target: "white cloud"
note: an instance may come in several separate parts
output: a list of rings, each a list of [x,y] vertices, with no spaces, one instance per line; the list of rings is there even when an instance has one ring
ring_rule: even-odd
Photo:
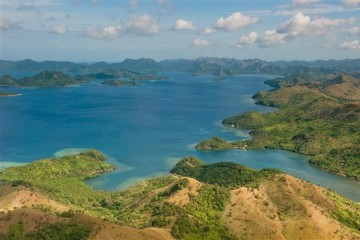
[[[309,16],[304,15],[301,13],[296,13],[291,19],[286,22],[282,24],[278,30],[279,33],[285,33],[289,34],[293,36],[297,36],[303,34],[309,25],[311,20]]]
[[[292,2],[292,6],[297,7],[304,7],[314,3],[320,2],[322,0],[293,0]]]
[[[222,29],[228,31],[236,31],[242,27],[249,25],[254,24],[258,21],[258,18],[256,17],[251,17],[243,14],[239,12],[236,12],[226,18],[224,18],[222,17],[217,20],[216,26],[218,29]]]
[[[355,26],[357,27],[354,27],[350,29],[347,31],[350,36],[360,36],[360,26]]]
[[[356,40],[349,42],[344,42],[340,44],[340,48],[345,49],[360,49],[360,41]]]
[[[193,41],[193,44],[191,44],[195,47],[203,47],[211,45],[211,43],[209,41],[197,38]]]
[[[241,37],[237,44],[237,47],[242,47],[244,45],[251,45],[256,43],[258,36],[256,32],[250,32],[249,34]]]
[[[312,20],[310,16],[305,15],[301,13],[297,13],[290,19],[281,25],[277,32],[287,34],[287,37],[294,38],[299,36],[310,35],[318,35],[329,34],[333,28],[344,24],[353,22],[353,19],[351,18],[347,20],[345,19],[331,19],[322,17],[318,18]]]
[[[65,34],[67,32],[67,28],[63,25],[56,25],[58,26],[54,26],[52,29],[52,32],[59,34]]]
[[[1,16],[0,17],[0,30],[8,30],[18,27],[18,23],[10,20],[8,18]]]
[[[173,30],[196,30],[197,28],[193,23],[192,21],[188,21],[183,19],[178,19],[176,22],[175,27],[174,25]]]
[[[347,7],[354,8],[352,7],[357,7],[359,5],[360,1],[360,0],[342,0],[343,4]]]
[[[120,32],[121,32],[123,28],[120,26],[108,26],[98,30],[100,29],[89,28],[91,27],[86,28],[84,33],[83,36],[91,38],[104,39],[111,39],[117,37]]]
[[[147,15],[139,16],[131,15],[128,20],[126,31],[130,33],[141,34],[155,34],[160,32],[160,27],[156,20],[153,16]]]
[[[207,28],[203,29],[201,33],[205,35],[209,35],[217,32],[217,30],[213,28]]]
[[[264,33],[263,37],[259,43],[260,43],[260,46],[265,47],[270,47],[276,45],[276,44],[284,42],[287,35],[283,33],[278,33],[276,29],[272,29],[274,30],[269,30]]]

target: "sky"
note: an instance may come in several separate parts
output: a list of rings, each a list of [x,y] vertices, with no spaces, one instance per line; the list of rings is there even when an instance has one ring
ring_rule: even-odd
[[[32,59],[38,61],[52,60],[82,62],[95,62],[99,61],[118,62],[128,58],[152,58],[156,60],[185,58],[192,59],[199,57],[219,57],[243,59],[251,59],[258,58],[269,61],[284,60],[303,60],[360,58],[360,0],[198,0],[0,0],[0,60],[15,60]]]

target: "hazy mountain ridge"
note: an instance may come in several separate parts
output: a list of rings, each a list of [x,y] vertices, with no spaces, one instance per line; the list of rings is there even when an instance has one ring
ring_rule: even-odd
[[[257,73],[281,75],[285,75],[293,73],[309,72],[311,69],[320,73],[329,73],[329,71],[343,71],[349,74],[360,75],[360,59],[332,60],[319,60],[310,62],[304,61],[283,61],[271,62],[258,59],[252,59],[242,60],[231,58],[222,58],[202,57],[195,59],[173,59],[156,62],[155,60],[146,58],[136,59],[127,59],[118,63],[99,62],[95,63],[78,63],[55,61],[51,61],[37,62],[29,59],[21,61],[10,61],[0,60],[0,72],[17,71],[59,71],[66,72],[89,73],[99,71],[119,69],[124,68],[135,71],[166,70],[176,70],[190,72],[195,75],[206,74],[219,75],[220,73],[224,75],[229,75],[245,73]]]

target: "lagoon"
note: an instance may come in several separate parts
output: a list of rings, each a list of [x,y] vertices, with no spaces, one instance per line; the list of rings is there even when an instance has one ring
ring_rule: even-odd
[[[26,163],[37,159],[73,153],[79,149],[94,148],[106,154],[110,162],[118,167],[117,171],[89,180],[87,183],[99,189],[110,190],[119,189],[146,178],[166,174],[178,160],[186,156],[196,156],[209,163],[220,161],[234,161],[256,169],[269,167],[278,168],[296,177],[330,188],[343,195],[356,201],[360,201],[360,183],[348,178],[332,175],[310,166],[307,162],[308,157],[290,152],[269,149],[249,151],[239,150],[213,151],[196,151],[193,146],[201,140],[216,136],[229,140],[250,138],[246,131],[233,129],[221,125],[222,119],[247,111],[274,111],[274,108],[256,105],[250,97],[257,91],[270,89],[262,82],[272,77],[267,75],[242,75],[231,77],[222,81],[213,81],[213,76],[192,76],[186,73],[174,72],[161,72],[161,75],[169,76],[170,80],[156,81],[148,81],[138,86],[115,87],[102,85],[97,82],[70,87],[58,88],[25,88],[1,87],[0,91],[21,92],[21,96],[0,99],[0,162],[13,163]]]

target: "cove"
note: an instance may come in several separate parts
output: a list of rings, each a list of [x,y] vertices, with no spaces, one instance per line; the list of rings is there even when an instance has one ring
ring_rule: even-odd
[[[186,73],[172,72],[161,72],[171,79],[160,81],[149,81],[139,86],[115,87],[101,85],[97,82],[72,87],[56,88],[2,88],[1,90],[20,92],[21,96],[0,99],[0,162],[24,163],[43,158],[74,151],[79,148],[94,148],[106,154],[110,162],[118,167],[117,171],[89,180],[88,183],[98,189],[111,190],[120,188],[149,177],[167,174],[175,162],[186,156],[196,156],[209,163],[220,161],[234,161],[256,169],[269,167],[278,168],[294,176],[331,189],[355,201],[360,201],[360,183],[350,179],[332,175],[310,166],[307,162],[308,157],[285,151],[268,149],[249,151],[234,150],[220,151],[197,151],[192,147],[200,141],[215,136],[230,140],[249,138],[246,131],[237,130],[225,127],[220,124],[222,119],[247,111],[273,111],[273,108],[255,105],[251,98],[256,91],[269,89],[262,81],[273,77],[265,75],[242,75],[231,77],[222,81],[213,81],[213,76],[192,76]]]

